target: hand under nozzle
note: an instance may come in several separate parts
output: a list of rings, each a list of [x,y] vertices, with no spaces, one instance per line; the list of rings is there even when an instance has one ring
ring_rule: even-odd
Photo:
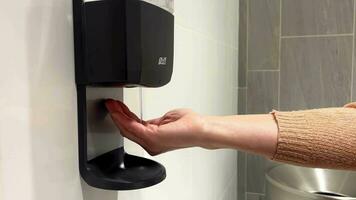
[[[188,109],[180,109],[171,111],[159,118],[147,121],[142,120],[129,110],[127,106],[121,102],[112,99],[106,100],[106,106],[110,113],[113,120],[121,132],[123,136],[137,143],[141,146],[151,155],[155,155],[177,149],[197,146],[201,145],[200,141],[204,136],[204,117],[203,117]]]

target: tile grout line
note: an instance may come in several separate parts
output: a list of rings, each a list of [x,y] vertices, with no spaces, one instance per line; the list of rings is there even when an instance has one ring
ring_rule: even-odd
[[[278,64],[279,73],[278,76],[278,96],[277,105],[279,111],[281,107],[281,105],[280,107],[281,97],[281,63],[282,45],[282,5],[283,1],[281,0],[280,1],[280,5],[279,16],[280,14],[279,23],[279,47]]]
[[[280,70],[277,68],[279,67],[278,64],[278,63],[276,64],[278,65],[274,66],[269,65],[271,66],[266,65],[256,66],[258,65],[252,66],[249,67],[253,69],[248,70],[251,71],[276,71]],[[268,69],[263,69],[266,68]],[[278,60],[276,61],[278,62]]]
[[[340,37],[353,36],[353,33],[345,33],[341,34],[330,34],[316,35],[318,34],[314,35],[295,35],[285,36],[281,36],[282,39],[286,39],[303,38],[315,38],[316,36],[316,38],[320,37],[318,38],[331,37]]]
[[[246,26],[246,59],[247,57],[246,64],[246,70],[245,74],[246,78],[245,77],[246,82],[246,86],[245,103],[245,114],[248,114],[247,104],[248,100],[248,80],[249,62],[249,40],[250,16],[250,1],[248,0],[246,0],[247,5],[246,6],[247,11],[246,12],[247,17],[246,18],[247,23]],[[244,174],[245,172],[244,183],[245,187],[244,188],[244,200],[247,200],[247,177],[248,179],[247,170],[247,155],[244,151],[245,160],[244,161]]]
[[[248,89],[248,80],[249,62],[249,27],[250,9],[250,1],[248,0],[246,0],[246,34],[246,63],[245,80],[246,90],[244,108],[245,106],[245,114],[247,114],[247,105],[248,97],[247,99]],[[245,192],[246,194],[246,191]]]
[[[250,69],[252,70],[248,70],[248,72],[278,72],[281,70],[279,69],[264,69],[258,70],[260,69]]]
[[[263,193],[251,192],[246,192],[249,194],[257,195],[262,196],[260,195],[264,196],[264,194]]]
[[[238,80],[237,81],[237,114],[238,116],[240,112],[239,109],[240,101],[239,96],[241,95],[240,92],[239,86],[240,86],[239,74],[240,68],[239,64],[240,62],[240,53],[241,49],[239,47],[237,51],[237,55],[238,57],[237,66],[237,73],[236,75]],[[240,173],[239,164],[239,160],[240,154],[239,156],[239,151],[237,151],[237,163],[236,186],[236,199],[238,199],[239,187],[240,182],[239,181],[239,171]],[[238,48],[240,45],[240,33],[241,25],[240,21],[241,15],[240,9],[241,11],[241,1],[239,1],[238,4],[238,21],[237,19],[238,25],[238,29],[237,34],[238,32],[237,43]]]
[[[244,169],[245,173],[245,177],[244,181],[245,187],[245,193],[244,197],[245,195],[245,200],[247,200],[247,192],[248,194],[247,189],[247,177],[248,179],[247,174],[247,155],[248,157],[247,153],[244,152],[245,158],[245,165]]]
[[[247,93],[248,89],[246,85],[245,91],[246,89],[245,94],[244,100],[245,102],[245,107],[244,114],[247,114]]]
[[[355,0],[352,2],[354,3],[353,22],[353,37],[352,52],[352,56],[351,73],[351,84],[350,89],[351,87],[350,98],[350,102],[354,101],[353,100],[353,95],[354,80],[355,57],[355,40],[356,18],[356,13],[355,15],[356,9],[356,5]]]
[[[240,111],[239,110],[240,101],[239,96],[240,96],[240,92],[239,85],[240,87],[239,73],[240,69],[239,62],[241,58],[240,57],[240,53],[241,49],[239,48],[238,47],[237,58],[238,56],[237,65],[237,75],[236,73],[237,79],[237,88],[235,85],[237,92],[237,111],[236,115],[239,115]],[[237,28],[238,28],[237,34],[238,32],[237,42],[238,46],[240,46],[239,43],[241,42],[240,39],[240,30],[241,26],[240,22],[241,12],[240,13],[241,7],[241,1],[239,1],[238,4],[238,18],[237,20],[238,24]],[[237,167],[236,172],[237,170],[236,179],[236,199],[238,199],[239,187],[239,151],[237,151],[237,160],[236,165],[237,163]]]

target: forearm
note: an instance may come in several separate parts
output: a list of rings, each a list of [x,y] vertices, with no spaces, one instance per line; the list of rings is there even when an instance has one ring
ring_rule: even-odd
[[[272,114],[265,114],[263,115],[244,115],[220,117],[206,117],[205,137],[201,146],[208,148],[232,148],[250,152],[272,158],[276,150],[277,143],[278,127]]]
[[[332,108],[309,110],[290,112],[281,112],[275,111],[270,114],[260,115],[247,115],[223,117],[206,117],[205,137],[202,141],[201,146],[208,148],[232,148],[250,152],[268,157],[273,160],[302,166],[341,169],[356,169],[356,104],[352,104],[345,108]]]

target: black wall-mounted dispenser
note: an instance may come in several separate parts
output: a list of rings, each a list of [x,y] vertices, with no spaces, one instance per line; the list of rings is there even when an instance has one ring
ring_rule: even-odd
[[[122,98],[122,91],[116,87],[131,86],[160,87],[168,83],[172,77],[173,65],[174,21],[174,16],[169,12],[159,7],[140,0],[99,0],[93,1],[73,0],[75,52],[75,65],[78,105],[79,161],[80,174],[87,183],[94,187],[111,190],[124,190],[137,189],[152,186],[164,180],[166,176],[165,168],[157,162],[125,153],[122,137],[118,133],[105,108],[103,101],[108,98]],[[96,155],[92,155],[92,151],[96,151]]]

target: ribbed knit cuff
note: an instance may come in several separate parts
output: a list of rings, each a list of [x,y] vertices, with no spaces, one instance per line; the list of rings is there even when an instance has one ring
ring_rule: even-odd
[[[305,113],[301,112],[281,112],[273,111],[272,113],[277,121],[279,130],[278,137],[278,141],[275,156],[271,159],[278,161],[290,162],[295,163],[304,164],[310,160],[310,156],[311,146],[310,139],[312,136],[312,130],[309,126],[305,116]]]
[[[319,109],[303,111],[286,112],[272,111],[278,125],[279,131],[276,153],[272,159],[276,161],[280,161],[304,166],[340,169],[356,169],[356,110],[352,108],[330,108],[326,109]]]

